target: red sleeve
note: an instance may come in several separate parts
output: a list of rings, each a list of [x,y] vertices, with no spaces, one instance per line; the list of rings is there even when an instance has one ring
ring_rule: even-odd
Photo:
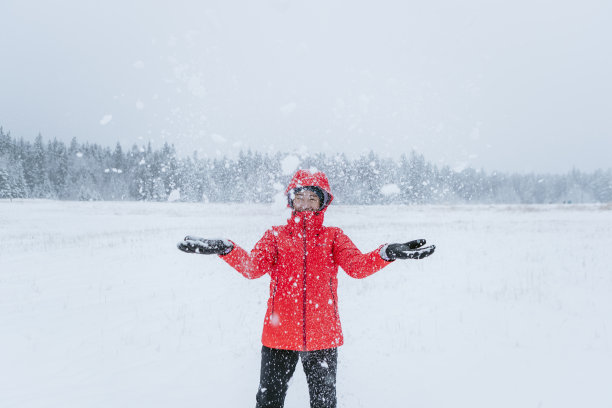
[[[256,244],[250,254],[231,240],[235,247],[228,255],[220,255],[221,258],[245,277],[249,279],[255,279],[260,277],[269,272],[276,262],[277,256],[277,248],[274,234],[272,230],[268,230],[260,240]]]
[[[363,254],[343,231],[339,229],[334,242],[334,258],[336,263],[351,277],[360,279],[372,275],[392,262],[383,259],[380,255],[380,249],[385,245],[382,245],[369,253]]]

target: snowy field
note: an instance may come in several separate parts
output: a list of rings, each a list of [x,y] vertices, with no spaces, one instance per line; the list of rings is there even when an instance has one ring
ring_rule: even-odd
[[[333,206],[327,211],[326,224],[342,227],[364,253],[385,242],[424,238],[439,247],[433,257],[420,261],[398,261],[369,278],[356,281],[340,271],[339,299],[346,344],[339,350],[338,407],[398,407],[441,408],[612,407],[612,206],[485,206],[385,207]],[[175,245],[185,234],[231,238],[249,250],[269,226],[283,223],[289,212],[279,206],[169,203],[25,201],[0,201],[0,407],[107,407],[254,407],[259,374],[260,337],[268,290],[268,277],[248,281],[216,257],[180,253]],[[300,365],[288,391],[286,408],[308,408],[307,384]]]

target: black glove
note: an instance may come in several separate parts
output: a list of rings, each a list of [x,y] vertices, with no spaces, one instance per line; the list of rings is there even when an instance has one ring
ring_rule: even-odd
[[[219,239],[208,239],[191,236],[186,236],[183,241],[179,242],[177,246],[179,250],[189,253],[208,254],[215,254],[224,255],[228,254],[232,251],[234,246],[230,241]]]
[[[424,238],[403,243],[394,243],[388,245],[385,252],[388,260],[403,259],[422,259],[432,254],[435,250],[435,245],[424,247],[422,246],[427,242]]]

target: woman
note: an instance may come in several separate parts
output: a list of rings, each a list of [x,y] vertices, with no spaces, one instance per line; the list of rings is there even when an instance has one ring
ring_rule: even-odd
[[[396,259],[420,259],[432,254],[436,246],[423,247],[425,240],[416,240],[405,243],[383,245],[364,255],[344,233],[340,228],[323,226],[324,213],[333,199],[327,178],[323,173],[298,170],[286,190],[288,205],[293,211],[286,224],[270,228],[249,253],[232,241],[206,239],[189,236],[177,245],[181,251],[204,254],[217,254],[227,263],[247,278],[254,279],[266,274],[270,276],[270,293],[263,327],[261,371],[256,407],[283,407],[289,381],[300,357],[307,378],[311,408],[336,407],[336,384],[337,348],[344,343],[338,311],[337,284],[338,266],[353,278],[364,278],[378,271]]]

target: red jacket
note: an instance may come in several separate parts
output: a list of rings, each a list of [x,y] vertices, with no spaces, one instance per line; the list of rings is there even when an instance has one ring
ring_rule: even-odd
[[[379,253],[381,247],[367,254],[362,254],[340,228],[323,226],[325,208],[316,212],[293,212],[286,225],[273,227],[259,240],[250,254],[236,244],[231,252],[220,257],[247,278],[254,279],[269,273],[271,278],[269,299],[267,305],[262,338],[263,345],[271,348],[309,351],[337,347],[344,343],[338,311],[337,284],[337,274],[339,265],[350,277],[361,278],[371,275],[390,263],[382,259]],[[324,189],[329,195],[328,205],[333,200],[325,174],[319,172],[312,174],[306,171],[298,171],[286,191],[301,186],[317,186]]]

